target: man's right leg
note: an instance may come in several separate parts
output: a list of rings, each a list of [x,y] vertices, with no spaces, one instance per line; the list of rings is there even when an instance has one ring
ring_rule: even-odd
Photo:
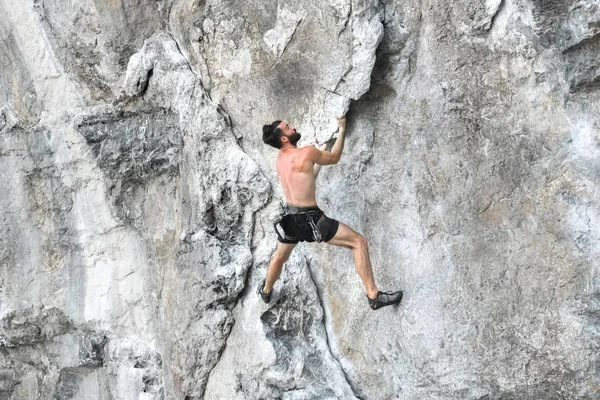
[[[267,293],[271,291],[276,281],[278,280],[284,264],[288,259],[291,253],[295,247],[297,243],[284,243],[278,242],[276,250],[271,259],[268,269],[265,283],[263,291]]]

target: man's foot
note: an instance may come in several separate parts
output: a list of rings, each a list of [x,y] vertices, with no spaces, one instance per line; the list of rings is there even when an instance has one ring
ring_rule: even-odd
[[[263,302],[265,303],[269,303],[271,299],[271,297],[272,291],[271,291],[267,293],[264,292],[265,280],[263,280],[258,286],[257,290],[257,294],[259,294],[260,295]]]
[[[379,291],[377,296],[375,299],[371,299],[367,295],[369,304],[372,310],[376,310],[383,307],[394,304],[398,303],[402,300],[403,293],[402,291],[392,292],[383,292]]]

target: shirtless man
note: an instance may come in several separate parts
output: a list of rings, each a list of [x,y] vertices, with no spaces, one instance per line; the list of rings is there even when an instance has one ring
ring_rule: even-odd
[[[280,150],[276,162],[276,169],[282,185],[286,202],[286,213],[281,222],[285,236],[278,235],[279,241],[275,252],[270,262],[266,278],[259,286],[257,290],[265,304],[270,302],[272,288],[279,277],[283,266],[299,241],[315,242],[323,241],[329,244],[348,248],[352,250],[357,271],[365,287],[370,307],[375,310],[401,301],[402,292],[378,292],[373,276],[369,255],[367,239],[344,224],[329,218],[318,208],[315,195],[316,189],[315,178],[321,165],[338,164],[344,146],[346,118],[338,119],[339,133],[331,152],[311,146],[300,148],[296,146],[301,136],[294,127],[283,121],[275,121],[270,125],[263,125],[263,141]]]

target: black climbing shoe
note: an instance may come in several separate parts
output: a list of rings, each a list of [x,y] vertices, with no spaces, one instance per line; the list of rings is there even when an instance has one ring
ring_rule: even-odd
[[[261,298],[264,303],[269,303],[271,299],[271,297],[272,291],[271,291],[267,293],[264,292],[265,280],[263,280],[258,286],[257,290],[257,294],[259,294]]]
[[[398,303],[401,301],[403,295],[403,291],[391,292],[383,292],[379,291],[376,299],[372,299],[367,296],[369,304],[372,310],[377,310],[380,308],[390,305]]]

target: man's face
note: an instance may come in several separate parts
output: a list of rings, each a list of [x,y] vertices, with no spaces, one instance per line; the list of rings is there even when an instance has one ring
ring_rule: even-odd
[[[278,128],[282,130],[284,134],[287,138],[292,146],[296,146],[297,142],[301,139],[301,134],[296,131],[295,127],[289,125],[286,121],[282,121],[278,126]]]

